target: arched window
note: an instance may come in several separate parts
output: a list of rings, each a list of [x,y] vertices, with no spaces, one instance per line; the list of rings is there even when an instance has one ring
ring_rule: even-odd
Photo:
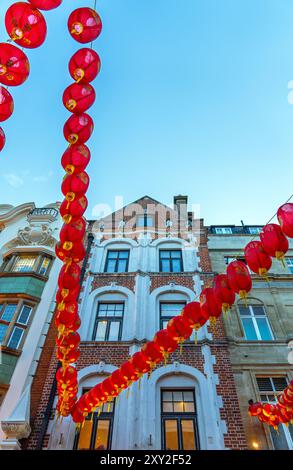
[[[238,308],[242,326],[244,331],[245,339],[249,341],[269,341],[274,339],[274,337],[267,315],[264,305],[256,299],[248,299],[247,304],[242,301],[238,301]]]

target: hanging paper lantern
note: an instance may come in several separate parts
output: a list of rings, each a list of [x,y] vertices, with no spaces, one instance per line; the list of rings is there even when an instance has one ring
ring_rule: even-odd
[[[148,362],[147,364],[146,358],[143,354],[142,352],[136,352],[130,359],[131,366],[132,366],[139,376],[140,377],[144,374],[150,371],[150,366]]]
[[[84,246],[82,242],[78,242],[74,243],[72,248],[68,250],[64,249],[61,243],[59,241],[55,246],[55,252],[57,257],[65,263],[68,264],[73,262],[78,263],[84,259],[86,253],[85,250]]]
[[[230,288],[236,293],[239,294],[242,299],[246,298],[248,293],[252,288],[252,282],[250,274],[244,262],[238,261],[232,261],[227,267],[227,275]]]
[[[175,317],[174,317],[168,322],[167,327],[167,331],[171,338],[179,344],[181,344],[192,335],[192,329],[187,321],[181,316],[177,316]]]
[[[269,224],[263,227],[261,234],[260,232],[260,237],[262,245],[264,249],[267,254],[278,259],[278,260],[282,260],[289,248],[289,243],[280,226],[276,224]]]
[[[66,173],[70,174],[77,173],[84,171],[90,161],[91,154],[89,148],[85,145],[81,144],[79,145],[72,145],[67,148],[62,157],[61,162],[62,166],[66,172]]]
[[[87,196],[78,196],[80,197],[74,199],[74,201],[70,202],[69,202],[65,199],[62,203],[59,209],[60,215],[62,216],[63,220],[65,223],[69,223],[72,219],[73,218],[82,217],[86,210],[88,205],[88,201],[86,197]]]
[[[62,335],[61,337],[56,339],[56,344],[61,352],[66,355],[69,351],[74,350],[77,348],[80,343],[80,335],[76,332],[75,332],[63,337]]]
[[[176,350],[178,346],[178,344],[169,334],[166,329],[161,329],[163,330],[158,331],[155,336],[153,341],[155,346],[159,351],[162,355],[166,364],[167,361],[170,354]]]
[[[105,395],[105,393],[102,387],[101,382],[94,387],[89,392],[95,403],[96,404],[101,403],[105,403],[107,400],[107,395]]]
[[[89,84],[81,84],[75,83],[67,87],[63,95],[63,103],[67,110],[75,114],[79,114],[83,113],[89,109],[94,103],[96,98],[96,94],[94,88]]]
[[[63,318],[64,324],[66,324],[71,321],[71,316],[73,318],[76,313],[77,315],[78,309],[78,304],[75,300],[71,302],[62,302],[57,305],[57,311],[56,315],[63,315],[62,320]]]
[[[155,341],[149,341],[142,347],[141,351],[144,356],[145,356],[146,360],[146,361],[150,366],[150,370],[152,370],[155,366],[157,364],[162,361],[163,357],[163,354],[157,348],[154,342]]]
[[[85,172],[81,172],[79,173],[75,173],[71,175],[66,174],[63,179],[61,189],[68,202],[71,202],[75,200],[85,194],[88,188],[89,184],[89,175]]]
[[[69,65],[69,71],[72,78],[78,83],[82,84],[86,84],[92,82],[97,76],[100,71],[101,66],[101,62],[99,56],[93,49],[87,48],[82,48],[75,53],[70,60]]]
[[[24,83],[27,79],[29,75],[30,71],[30,66],[29,61],[27,57],[22,50],[11,44],[5,43],[0,43],[0,83],[7,86],[18,86]]]
[[[65,311],[61,311],[56,314],[55,320],[55,324],[57,328],[59,336],[64,335],[62,336],[66,336],[72,332],[73,332],[77,331],[80,327],[81,323],[80,317],[79,317],[77,312],[73,314],[69,314],[69,313]]]
[[[120,394],[120,391],[127,388],[128,384],[128,380],[125,379],[120,370],[121,369],[118,369],[112,373],[111,376],[111,380],[114,385],[114,386],[118,391]]]
[[[129,382],[133,382],[137,380],[138,380],[139,376],[132,366],[130,362],[131,361],[125,361],[120,367],[120,373],[123,378],[129,383]]]
[[[94,128],[94,124],[92,119],[87,113],[83,113],[79,115],[72,115],[66,122],[64,126],[64,136],[67,141],[71,144],[75,144],[77,143],[82,144],[86,142],[91,136]]]
[[[250,416],[256,416],[262,413],[263,406],[261,402],[259,402],[253,403],[251,400],[249,408],[249,412]]]
[[[69,250],[73,248],[74,243],[82,241],[84,237],[86,229],[86,222],[84,218],[73,219],[70,223],[63,225],[60,234],[60,240],[65,250]]]
[[[41,12],[28,3],[22,2],[16,2],[8,8],[5,18],[5,24],[8,35],[20,46],[26,48],[36,48],[42,45],[46,38],[47,28],[45,19]]]
[[[83,423],[85,419],[83,413],[80,409],[77,401],[77,403],[73,409],[71,413],[71,415],[73,420],[76,424]]]
[[[62,2],[62,0],[28,0],[33,6],[42,10],[51,10],[56,8],[60,6]]]
[[[203,312],[206,317],[213,323],[219,318],[222,312],[222,305],[217,299],[213,288],[204,288],[200,295],[200,305]]]
[[[261,276],[266,276],[271,267],[272,263],[271,257],[266,253],[261,242],[259,241],[252,241],[246,245],[244,252],[247,264],[252,271],[257,274]]]
[[[272,416],[271,415],[274,411],[274,406],[268,403],[266,403],[263,407],[263,414],[268,417]]]
[[[103,381],[101,385],[102,389],[108,400],[113,397],[115,397],[119,394],[118,390],[115,386],[112,380],[112,376],[109,376],[108,378]]]
[[[79,285],[74,288],[69,289],[65,289],[63,288],[58,290],[56,294],[56,300],[57,304],[64,302],[76,301],[78,297],[79,293],[80,287]]]
[[[181,314],[183,317],[185,321],[187,321],[193,330],[197,331],[208,321],[208,317],[206,316],[204,311],[201,309],[200,304],[199,302],[189,302],[184,308]]]
[[[229,284],[227,275],[223,274],[220,274],[215,277],[214,282],[214,292],[215,298],[217,302],[221,307],[221,308],[224,312],[228,312],[235,301],[235,294],[231,289]]]
[[[289,238],[293,238],[293,203],[286,203],[279,208],[277,213],[277,217],[283,233]]]
[[[70,14],[68,21],[68,29],[72,37],[77,41],[81,43],[88,43],[96,39],[100,35],[102,28],[102,24],[101,19],[95,10],[88,7],[83,7],[75,10]]]
[[[73,384],[77,379],[77,372],[75,368],[71,366],[70,366],[66,368],[59,368],[56,374],[56,380],[61,384],[67,386]]]
[[[0,86],[0,122],[6,121],[12,115],[14,108],[14,102],[12,97],[8,90],[2,86]]]
[[[81,269],[79,265],[75,263],[71,263],[71,264],[67,266],[65,265],[61,268],[58,279],[58,283],[59,289],[73,289],[77,287],[79,285],[80,281]]]
[[[4,132],[2,128],[0,126],[0,152],[2,151],[5,145],[6,141],[6,137]]]
[[[71,364],[76,363],[80,356],[80,350],[78,349],[74,349],[70,351],[66,354],[64,354],[58,347],[56,355],[57,359],[61,361],[63,365],[63,367],[67,364]]]

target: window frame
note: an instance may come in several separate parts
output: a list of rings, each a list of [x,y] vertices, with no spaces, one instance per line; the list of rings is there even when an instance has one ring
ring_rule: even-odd
[[[166,388],[164,387],[160,389],[160,392],[161,430],[161,442],[162,450],[166,450],[166,429],[165,422],[169,420],[177,421],[177,430],[179,449],[176,450],[183,450],[183,437],[181,424],[182,420],[192,421],[193,423],[195,444],[196,450],[200,450],[200,444],[198,424],[197,408],[196,399],[195,389],[190,387],[184,388]],[[192,392],[193,396],[194,412],[163,412],[163,392]]]
[[[254,235],[259,235],[261,232],[263,227],[257,226],[258,227],[249,226],[248,228],[249,234]]]
[[[233,234],[232,227],[215,227],[215,234],[220,235],[231,235]]]
[[[41,252],[35,252],[15,252],[6,256],[4,259],[0,269],[0,272],[4,274],[24,275],[35,274],[42,277],[47,278],[49,277],[49,273],[54,262],[54,258],[49,254]],[[23,271],[19,271],[14,270],[16,263],[19,258],[25,258],[28,257],[35,257],[34,263],[31,270]],[[42,274],[39,272],[45,259],[49,259],[49,263],[46,270],[45,274]]]
[[[180,273],[184,272],[182,248],[176,249],[178,248],[165,249],[161,248],[163,249],[159,249],[159,272],[162,273]],[[165,272],[162,268],[162,259],[161,254],[164,252],[169,252],[170,254],[168,258],[162,258],[165,260],[167,259],[169,262],[169,266],[170,270]],[[180,259],[180,271],[174,271],[173,268],[172,259],[176,259],[176,260]],[[179,252],[180,254],[180,258],[172,258],[171,256],[171,252]]]
[[[288,270],[289,270],[292,275],[293,273],[293,257],[289,257],[291,256],[285,258]]]
[[[170,305],[174,304],[175,305],[182,304],[182,310],[187,303],[188,302],[183,300],[179,301],[175,301],[161,300],[163,301],[159,301],[160,323],[160,329],[164,329],[163,322],[171,320],[175,316],[162,317],[162,305]]]
[[[105,265],[104,269],[104,273],[113,274],[119,274],[128,273],[129,271],[130,250],[131,249],[108,249],[106,255]],[[119,261],[119,253],[121,253],[122,252],[127,252],[129,257],[121,259],[127,260],[126,267],[125,271],[118,271]],[[114,272],[108,271],[108,267],[109,261],[115,259],[115,268]],[[117,258],[110,258],[109,260],[109,253],[113,252],[117,252],[118,254]]]
[[[0,324],[8,326],[6,332],[1,343],[0,343],[2,347],[5,347],[14,351],[21,351],[23,347],[29,329],[33,320],[34,315],[36,307],[34,303],[25,299],[0,299]],[[9,345],[15,328],[18,328],[24,331],[23,332],[16,348],[11,348]],[[4,310],[7,305],[14,305],[15,303],[16,308],[12,317],[10,321],[2,320],[1,317]],[[20,323],[18,320],[25,305],[31,309],[28,318],[27,324]]]
[[[263,341],[261,342],[275,341],[275,337],[267,315],[266,309],[265,309],[264,305],[257,304],[247,305],[237,303],[239,304],[237,305],[240,319],[241,325],[244,335],[245,340],[248,341]],[[271,338],[272,339],[266,340],[261,338],[261,336],[257,322],[257,318],[265,318]],[[252,320],[252,322],[255,332],[257,339],[248,339],[246,333],[242,318],[247,318]],[[258,316],[257,317],[254,313],[253,307],[260,307],[264,310],[264,315]],[[251,315],[245,315],[241,314],[240,309],[240,307],[249,309],[251,313]]]
[[[150,214],[144,213],[145,214],[141,214],[137,215],[136,222],[136,227],[139,228],[147,228],[154,227],[154,216]],[[140,222],[138,221],[143,220],[143,224],[138,223]],[[151,224],[148,224],[148,220],[151,220]]]
[[[122,337],[123,328],[123,324],[125,309],[125,302],[121,301],[102,301],[98,302],[95,321],[92,338],[92,341],[105,343],[120,342]],[[123,305],[122,313],[120,317],[110,316],[99,316],[99,309],[101,305]],[[105,334],[105,340],[96,340],[96,336],[98,327],[98,323],[106,320],[107,324]],[[109,336],[110,328],[112,322],[119,323],[119,331],[117,340],[108,340]]]

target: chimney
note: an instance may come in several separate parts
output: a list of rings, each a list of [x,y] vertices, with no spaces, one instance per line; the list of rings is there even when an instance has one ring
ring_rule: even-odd
[[[174,210],[178,209],[177,210],[178,214],[178,220],[179,226],[178,224],[179,231],[184,230],[182,231],[186,230],[186,225],[188,217],[187,210],[188,196],[178,195],[179,196],[174,196]]]

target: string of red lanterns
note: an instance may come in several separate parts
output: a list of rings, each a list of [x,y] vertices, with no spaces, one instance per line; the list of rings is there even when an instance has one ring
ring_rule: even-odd
[[[15,42],[19,47],[31,49],[39,47],[43,44],[46,38],[47,30],[46,20],[40,10],[50,10],[58,7],[62,2],[62,0],[29,0],[29,3],[25,2],[17,2],[11,5],[7,10],[5,17],[5,27],[11,41]],[[6,42],[0,44],[0,122],[3,122],[10,118],[14,110],[14,103],[12,95],[5,87],[13,87],[22,85],[28,79],[30,72],[30,67],[29,60],[25,53],[15,45]],[[4,130],[0,126],[0,153],[4,147],[6,140]]]
[[[176,350],[187,339],[191,336],[192,330],[198,331],[209,319],[212,324],[220,317],[222,312],[228,312],[235,301],[236,294],[245,300],[252,287],[252,279],[245,262],[234,260],[227,267],[226,274],[219,274],[215,277],[213,287],[204,288],[200,295],[200,301],[191,302],[184,307],[181,314],[171,319],[168,323],[167,328],[157,332],[153,340],[148,342],[116,371],[81,397],[74,405],[71,413],[73,421],[79,426],[83,423],[87,415],[97,409],[101,409],[102,405],[111,400],[141,378],[146,373],[150,374],[156,365],[163,361],[166,363],[170,354]],[[280,225],[268,224],[264,227],[260,235],[260,241],[248,243],[244,250],[245,259],[249,268],[254,272],[262,276],[266,276],[272,264],[272,257],[282,260],[288,249],[288,241],[286,237],[293,238],[293,204],[288,202],[279,208],[277,215]],[[276,426],[282,422],[288,422],[292,420],[292,407],[293,391],[292,382],[278,400],[278,416],[271,419],[261,418],[265,422]],[[254,416],[263,417],[269,406],[257,404],[250,409]],[[77,386],[76,375],[72,381],[68,383],[68,387]],[[260,413],[259,409],[265,409],[264,413]]]
[[[58,291],[56,296],[57,306],[55,321],[58,331],[58,336],[56,340],[57,350],[56,354],[58,359],[62,364],[56,375],[58,396],[57,412],[64,417],[69,415],[76,401],[78,389],[76,368],[72,364],[76,363],[80,355],[79,347],[80,337],[77,331],[81,324],[78,312],[78,300],[81,278],[81,269],[79,263],[85,258],[85,251],[83,242],[86,230],[86,222],[83,216],[88,204],[86,194],[90,180],[86,170],[91,158],[90,150],[85,144],[91,136],[94,128],[93,119],[86,113],[96,100],[96,92],[90,83],[94,80],[100,71],[101,63],[98,54],[90,48],[81,48],[73,55],[69,62],[69,72],[74,82],[67,87],[63,94],[63,105],[72,114],[64,125],[63,134],[69,145],[61,159],[61,163],[66,173],[62,183],[61,189],[65,198],[60,207],[60,213],[64,223],[60,232],[60,240],[55,249],[57,257],[64,263],[58,278]],[[90,8],[78,8],[70,14],[68,22],[68,29],[71,36],[77,41],[83,43],[93,42],[100,34],[102,29],[101,19],[96,11]]]

